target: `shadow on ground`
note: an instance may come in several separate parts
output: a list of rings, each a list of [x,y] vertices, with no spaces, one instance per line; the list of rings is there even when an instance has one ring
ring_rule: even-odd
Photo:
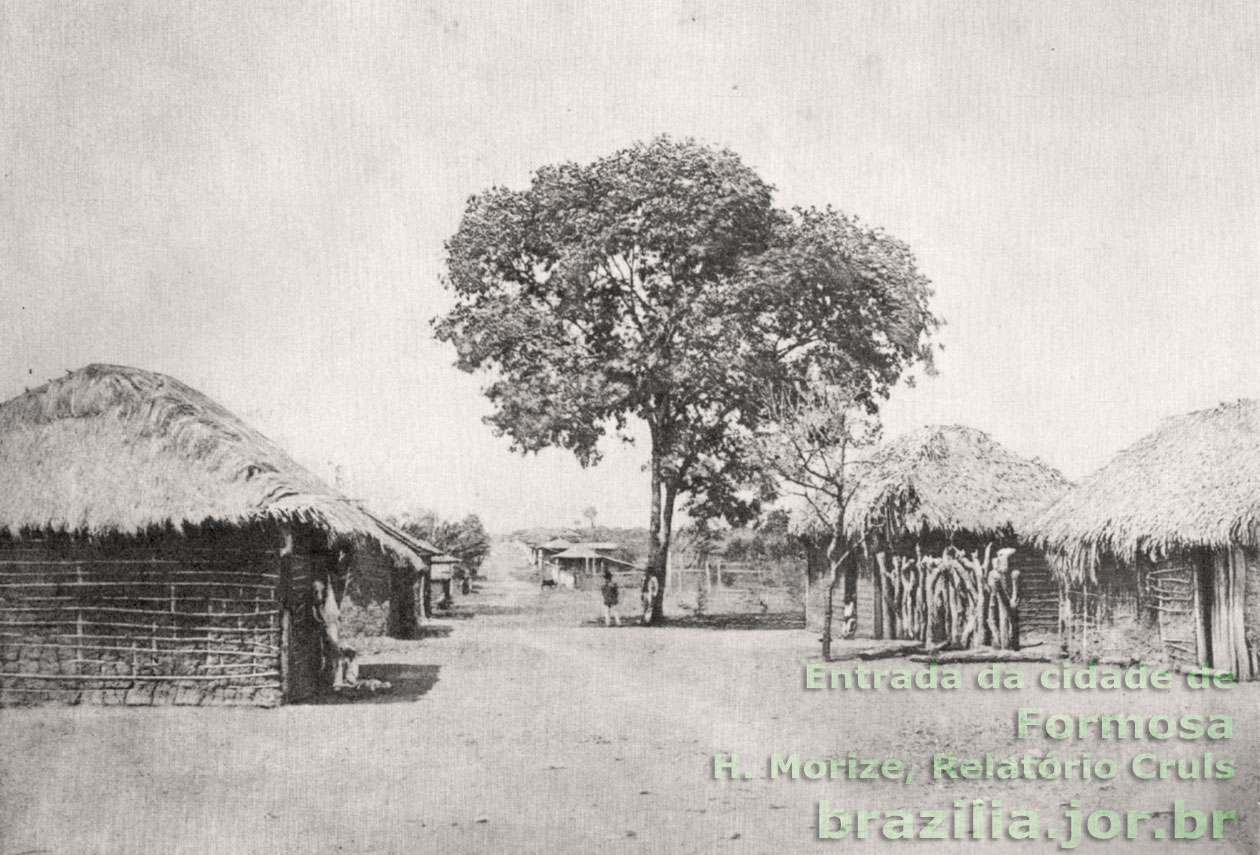
[[[477,612],[461,610],[468,607],[454,607],[456,608],[445,609],[435,608],[432,613],[431,619],[440,620],[450,619],[451,620],[466,620],[474,618]]]
[[[495,616],[516,616],[530,613],[527,609],[517,606],[482,604],[468,607],[473,610],[469,613],[459,613],[450,616],[455,617],[465,617],[470,618],[476,615]]]
[[[650,627],[641,627],[637,620],[623,620],[620,626],[655,629],[698,629],[721,630],[778,630],[805,629],[804,617],[798,613],[778,613],[754,614],[732,613],[733,614],[695,615],[687,615],[667,618],[664,623]],[[581,623],[585,627],[594,627],[605,628],[602,619],[594,619]]]
[[[383,663],[362,664],[359,669],[359,681],[376,680],[391,683],[391,689],[381,691],[345,690],[321,695],[306,702],[314,705],[337,704],[383,704],[413,702],[424,696],[439,680],[440,665],[419,665]]]
[[[434,638],[445,638],[450,636],[453,630],[453,626],[432,623],[427,621],[419,626],[415,634],[415,639],[420,640]]]

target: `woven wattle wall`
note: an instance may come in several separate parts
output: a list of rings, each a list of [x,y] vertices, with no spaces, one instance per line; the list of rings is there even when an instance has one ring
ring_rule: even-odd
[[[224,704],[275,705],[282,701],[280,567],[277,554],[244,535],[234,544],[218,537],[213,547],[175,537],[159,543],[114,544],[104,547],[74,540],[54,544],[23,541],[0,542],[0,704],[63,703],[142,704]]]

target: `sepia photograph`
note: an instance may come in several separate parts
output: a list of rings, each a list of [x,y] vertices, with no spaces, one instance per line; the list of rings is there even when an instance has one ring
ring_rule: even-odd
[[[854,0],[578,2],[6,0],[0,17],[0,855],[588,855],[843,853],[1260,853],[1260,5],[1239,0]]]

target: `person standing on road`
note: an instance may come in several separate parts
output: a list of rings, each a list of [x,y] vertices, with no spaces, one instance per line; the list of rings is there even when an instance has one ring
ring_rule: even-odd
[[[609,626],[614,623],[620,627],[619,617],[614,610],[619,600],[619,587],[613,580],[611,571],[605,569],[603,575],[604,580],[601,589],[604,611],[603,618],[605,626]]]

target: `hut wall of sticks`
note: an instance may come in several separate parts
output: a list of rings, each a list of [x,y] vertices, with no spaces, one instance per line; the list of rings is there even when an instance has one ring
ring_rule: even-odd
[[[1108,559],[1095,584],[1063,584],[1060,614],[1062,650],[1075,660],[1119,664],[1138,662],[1188,669],[1196,666],[1198,657],[1194,613],[1194,566],[1185,556],[1179,555],[1156,563],[1140,557],[1127,564]]]
[[[848,571],[853,580],[867,574],[873,582],[873,634],[875,638],[919,640],[935,648],[964,649],[985,646],[1019,649],[1021,634],[1057,630],[1058,597],[1046,559],[1020,536],[1029,520],[1069,486],[1058,472],[1040,462],[1017,456],[980,431],[956,425],[922,428],[884,446],[858,465],[845,519],[846,536],[856,561],[865,564],[864,573]],[[846,592],[845,636],[854,634],[856,593]]]
[[[0,539],[0,701],[8,703],[52,701],[114,703],[239,703],[273,705],[282,698],[281,570],[276,545],[248,529],[209,537],[159,532],[136,536],[99,539],[47,532]]]
[[[1141,661],[1184,669],[1206,666],[1247,679],[1260,679],[1260,401],[1242,400],[1164,420],[1157,430],[1124,451],[1045,511],[1034,525],[1039,543],[1049,550],[1063,595],[1062,621],[1066,653],[1079,660],[1124,663]]]
[[[415,545],[403,542],[361,508],[334,493],[259,434],[207,398],[166,376],[115,366],[91,366],[0,405],[0,583],[0,703],[273,704],[301,699],[331,685],[341,653],[339,616],[346,592],[356,567],[414,568],[424,562]]]

